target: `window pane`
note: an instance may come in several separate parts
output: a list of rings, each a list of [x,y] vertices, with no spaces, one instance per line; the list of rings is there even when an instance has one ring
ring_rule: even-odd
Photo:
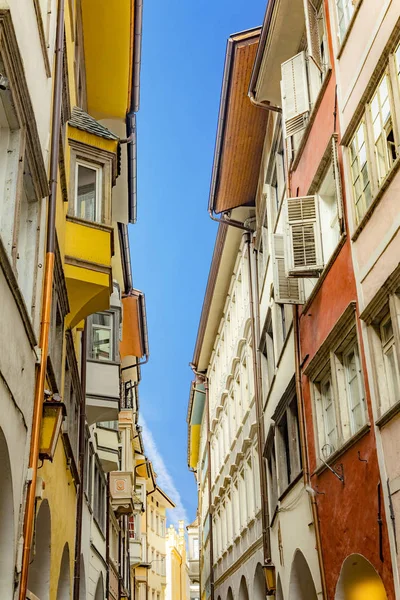
[[[380,184],[390,169],[396,157],[396,150],[394,142],[389,91],[388,76],[385,75],[378,86],[370,104],[370,108],[372,120],[375,149],[375,153],[378,175],[378,182]]]
[[[321,386],[321,392],[324,422],[326,443],[330,446],[330,453],[336,450],[337,444],[336,419],[335,408],[333,400],[332,388],[330,379],[327,379]]]
[[[351,433],[354,434],[364,425],[365,421],[364,399],[362,393],[362,386],[360,368],[358,355],[354,347],[347,355],[345,358],[346,379],[350,418]]]
[[[97,217],[96,204],[96,192],[97,170],[78,164],[77,181],[77,216],[84,219],[92,221],[96,221]]]
[[[367,150],[365,140],[364,122],[362,122],[359,126],[350,145],[351,172],[352,176],[354,200],[356,208],[357,222],[359,222],[365,213],[371,201],[370,182],[367,160]],[[373,110],[371,103],[371,111]]]
[[[112,336],[113,334],[113,317],[111,314],[103,313],[97,313],[93,315],[92,326],[92,334],[91,357],[96,360],[113,360]]]

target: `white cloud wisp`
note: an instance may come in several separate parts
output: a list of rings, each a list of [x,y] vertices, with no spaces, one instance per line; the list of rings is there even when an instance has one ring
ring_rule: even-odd
[[[188,522],[187,512],[183,505],[180,495],[159,451],[153,436],[142,415],[139,420],[142,427],[142,436],[146,455],[152,463],[155,472],[157,476],[157,484],[175,504],[176,508],[168,511],[168,519],[177,529],[179,520],[183,520],[187,526]]]

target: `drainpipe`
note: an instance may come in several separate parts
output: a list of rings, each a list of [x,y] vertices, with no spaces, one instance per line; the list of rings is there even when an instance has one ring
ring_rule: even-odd
[[[73,596],[73,600],[79,600],[80,588],[80,575],[82,536],[82,524],[83,508],[84,486],[85,452],[85,436],[86,414],[86,397],[87,347],[87,338],[86,319],[82,335],[81,352],[81,377],[82,399],[80,412],[79,435],[79,465],[80,481],[78,490],[77,503],[75,554],[74,577]]]
[[[26,600],[30,553],[35,513],[35,503],[40,437],[48,351],[54,269],[56,232],[55,228],[57,183],[59,151],[59,141],[61,121],[62,81],[64,37],[64,0],[59,0],[58,4],[55,58],[55,76],[53,98],[50,171],[50,191],[48,203],[47,218],[46,251],[42,306],[42,316],[39,345],[41,353],[39,366],[36,373],[36,379],[34,401],[27,485],[27,495],[24,518],[22,562],[19,595],[19,600]]]
[[[309,467],[304,408],[304,402],[301,378],[300,357],[300,341],[299,322],[298,305],[293,305],[293,325],[295,353],[295,371],[296,389],[300,429],[300,440],[303,470],[303,477],[304,485],[309,493],[312,511],[312,516],[315,529],[316,543],[321,580],[323,599],[328,599],[323,559],[321,538],[317,504],[315,494],[312,489]]]
[[[213,541],[213,528],[211,508],[212,499],[211,486],[211,444],[210,421],[209,398],[209,390],[208,379],[205,375],[204,384],[206,395],[206,407],[207,429],[207,443],[208,461],[207,468],[208,490],[209,528],[210,552],[210,589],[211,591],[210,600],[214,600],[214,577],[213,566],[214,562]]]
[[[271,104],[268,102],[261,102],[256,100],[255,97],[253,90],[248,95],[251,103],[256,107],[266,110],[279,113],[283,113],[281,108]]]
[[[109,550],[110,542],[110,476],[107,472],[107,481],[106,502],[107,502],[106,509],[106,520],[107,518],[106,527],[106,561],[107,565],[106,578],[106,590],[108,594],[110,583],[110,548]],[[78,600],[84,600],[79,598],[78,598]]]
[[[261,512],[262,522],[262,533],[264,565],[271,564],[271,551],[269,533],[269,516],[265,465],[263,456],[265,440],[262,398],[260,382],[261,370],[260,365],[258,343],[259,338],[258,315],[258,295],[256,292],[256,307],[255,309],[253,280],[257,289],[257,280],[253,278],[253,269],[256,276],[256,268],[254,254],[252,260],[251,243],[251,238],[250,234],[246,234],[246,241],[248,256],[248,263],[250,307],[252,342],[253,366],[254,379],[255,401],[257,424],[257,445],[259,465],[261,496],[262,508]]]

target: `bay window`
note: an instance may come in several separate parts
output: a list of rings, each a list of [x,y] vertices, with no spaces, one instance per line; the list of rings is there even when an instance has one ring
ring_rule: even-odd
[[[116,359],[117,352],[115,320],[115,313],[111,312],[103,312],[91,315],[89,322],[89,358],[93,360],[102,361],[115,361]]]

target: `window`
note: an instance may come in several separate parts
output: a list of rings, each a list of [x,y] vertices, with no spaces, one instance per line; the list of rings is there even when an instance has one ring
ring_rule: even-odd
[[[101,181],[101,167],[81,161],[76,163],[76,171],[75,216],[93,222],[102,222]]]
[[[350,304],[305,370],[313,384],[312,388],[316,415],[318,442],[320,457],[325,460],[361,429],[366,424],[367,414],[362,371],[357,339],[357,334],[354,319],[354,305]]]
[[[195,560],[199,559],[199,539],[197,538],[193,538],[193,559]]]
[[[159,517],[160,516],[156,515],[156,521],[155,519],[156,526],[155,531],[158,536],[159,534]]]
[[[274,342],[274,338],[272,324],[272,318],[271,311],[269,311],[263,333],[262,332],[260,350],[266,361],[266,367],[268,378],[268,386],[270,386],[275,372],[275,363]]]
[[[85,468],[85,491],[89,505],[93,504],[92,503],[93,478],[93,472],[94,452],[93,447],[90,442],[88,445],[88,450],[86,455]]]
[[[276,422],[276,444],[277,442],[276,455],[278,458],[278,474],[279,491],[281,495],[290,484],[294,481],[301,471],[300,442],[297,401],[296,395],[294,395]]]
[[[366,106],[365,111],[349,143],[348,148],[353,188],[353,197],[355,208],[355,217],[356,225],[360,222],[399,156],[399,133],[396,124],[395,114],[397,107],[395,103],[393,91],[395,86],[399,87],[399,68],[400,46],[398,46],[394,54],[389,55],[386,69],[377,86],[371,91],[370,100]]]
[[[67,356],[65,368],[64,389],[63,399],[66,407],[67,416],[63,423],[63,431],[68,437],[69,441],[76,465],[78,464],[78,429],[80,410],[80,395],[81,391],[79,375],[72,341],[70,333],[67,338]]]
[[[399,368],[396,351],[393,325],[391,316],[389,313],[382,321],[380,325],[380,335],[384,365],[384,370],[388,388],[389,406],[394,404],[400,400],[400,382]],[[398,318],[396,314],[394,318]]]
[[[165,537],[165,520],[162,518],[160,518],[160,535],[161,537]]]
[[[353,14],[354,12],[354,6],[357,0],[336,0],[336,4],[338,21],[339,37],[342,42],[347,30]]]
[[[378,183],[380,185],[392,166],[396,158],[396,148],[394,140],[391,101],[389,95],[390,84],[388,75],[385,74],[378,86],[376,91],[370,103],[370,108],[373,132],[374,152],[377,169]]]
[[[278,490],[277,473],[276,454],[274,441],[272,439],[272,443],[269,446],[267,453],[267,459],[269,491],[270,514],[271,520],[273,517],[277,506],[278,500]]]
[[[93,314],[90,318],[90,326],[89,330],[90,334],[89,354],[89,358],[93,360],[106,361],[111,361],[115,360],[115,331],[114,323],[115,317],[114,313],[107,313],[106,312]]]
[[[96,459],[94,467],[94,483],[93,506],[93,511],[94,517],[101,531],[105,532],[105,512],[106,490],[106,484],[105,480],[104,475],[99,464]]]
[[[357,222],[359,222],[370,204],[372,198],[368,163],[367,159],[367,155],[365,123],[361,122],[357,129],[355,134],[350,144],[350,158],[354,200],[355,204]]]

